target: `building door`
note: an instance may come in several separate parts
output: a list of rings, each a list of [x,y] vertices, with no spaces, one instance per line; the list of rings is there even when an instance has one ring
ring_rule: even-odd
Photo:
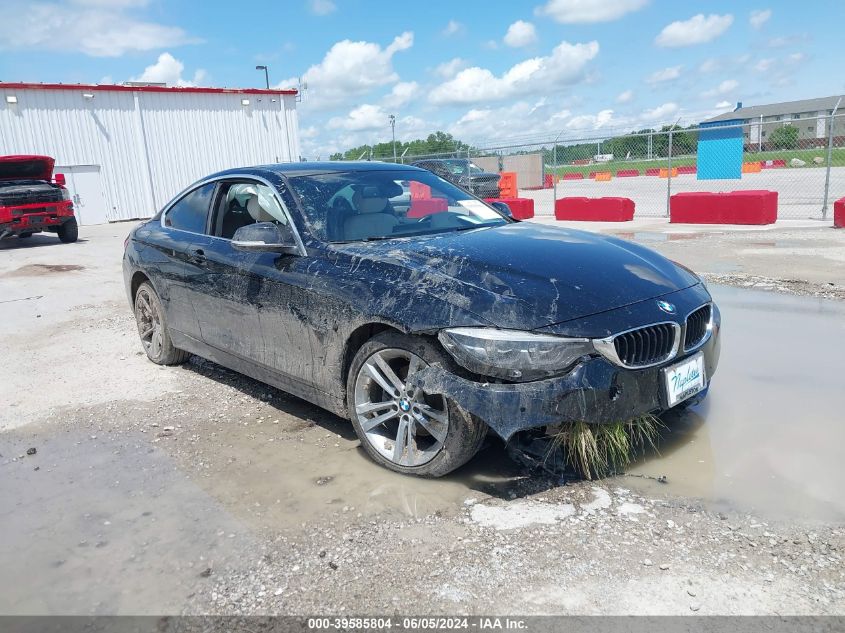
[[[108,213],[102,186],[100,165],[75,165],[74,166],[56,167],[53,173],[63,173],[74,205],[74,209],[77,220],[80,225],[104,224],[108,222]]]

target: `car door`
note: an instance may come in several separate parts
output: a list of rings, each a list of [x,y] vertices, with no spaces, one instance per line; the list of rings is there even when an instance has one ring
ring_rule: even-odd
[[[263,272],[280,255],[272,253],[249,252],[235,248],[231,239],[237,229],[260,220],[282,222],[285,217],[268,186],[258,182],[244,179],[231,179],[219,183],[208,233],[200,242],[206,273],[199,281],[195,306],[203,343],[258,365],[269,365],[259,314],[266,298],[262,289],[265,283]],[[251,197],[259,198],[267,216],[254,218],[247,208]]]
[[[216,189],[216,183],[205,183],[190,190],[168,207],[163,214],[161,223],[145,228],[144,245],[155,250],[148,258],[151,263],[148,271],[163,301],[169,326],[176,331],[199,340],[200,332],[194,305],[198,283],[206,274],[205,262],[202,257],[201,242],[205,239],[206,225],[212,200]]]

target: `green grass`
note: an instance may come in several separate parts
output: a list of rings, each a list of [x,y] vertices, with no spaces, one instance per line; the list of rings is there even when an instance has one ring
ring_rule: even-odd
[[[637,454],[649,447],[655,448],[663,425],[659,419],[651,415],[645,415],[628,421],[608,424],[588,424],[584,422],[565,423],[554,429],[546,456],[547,461],[555,451],[561,451],[565,465],[586,479],[601,478],[624,470],[631,462]]]
[[[609,171],[615,176],[619,170],[635,169],[640,171],[641,175],[645,175],[645,170],[652,168],[668,168],[668,162],[666,158],[651,160],[617,160],[606,163],[598,163],[584,166],[562,165],[551,171],[562,176],[568,173],[582,173],[586,179],[591,171]],[[766,151],[758,153],[752,153],[746,152],[743,157],[743,162],[754,162],[770,160],[785,160],[788,166],[790,159],[797,158],[804,160],[807,164],[806,168],[812,168],[825,167],[825,165],[815,165],[811,160],[818,155],[826,159],[827,153],[827,148]],[[672,162],[672,167],[691,166],[696,165],[696,156],[692,155],[673,157]],[[832,166],[845,166],[845,148],[835,148],[832,152]]]

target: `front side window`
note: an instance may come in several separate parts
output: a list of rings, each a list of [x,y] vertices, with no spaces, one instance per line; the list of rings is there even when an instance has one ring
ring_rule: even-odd
[[[300,201],[306,221],[312,233],[320,240],[330,242],[345,242],[410,237],[502,225],[508,222],[502,215],[464,190],[427,171],[391,170],[337,172],[320,174],[289,177],[291,188]]]
[[[271,188],[261,183],[249,182],[234,182],[223,181],[220,187],[211,232],[214,236],[231,240],[238,228],[258,222],[272,222],[278,225],[287,225],[288,221],[286,216]]]
[[[205,233],[206,222],[212,197],[215,189],[215,183],[207,183],[188,193],[171,206],[164,216],[165,226],[195,233]]]

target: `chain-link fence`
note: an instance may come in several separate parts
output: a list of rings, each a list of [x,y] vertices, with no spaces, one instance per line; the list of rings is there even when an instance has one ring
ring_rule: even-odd
[[[666,125],[659,129],[612,135],[523,137],[504,142],[460,145],[452,151],[398,156],[396,161],[408,164],[424,160],[448,161],[457,176],[460,170],[516,173],[520,197],[534,198],[536,215],[553,215],[556,200],[565,197],[624,197],[634,200],[637,217],[668,217],[671,195],[682,192],[723,192],[745,190],[765,190],[778,192],[778,217],[784,219],[831,218],[833,201],[845,195],[845,113],[811,117],[783,117],[779,120],[733,121],[688,126]],[[393,156],[363,156],[377,160],[393,160]],[[467,177],[468,188],[472,187],[473,179]]]

